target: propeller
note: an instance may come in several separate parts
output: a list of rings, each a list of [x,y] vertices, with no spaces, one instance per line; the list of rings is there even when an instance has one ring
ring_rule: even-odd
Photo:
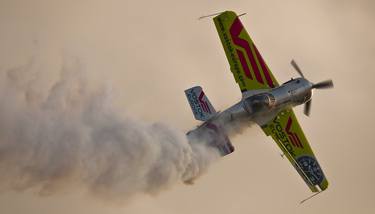
[[[300,75],[300,76],[304,78],[304,76],[301,70],[297,64],[294,60],[294,58],[291,62],[291,64],[294,68]]]
[[[312,85],[311,89],[327,89],[332,88],[334,87],[333,82],[332,80],[326,80]],[[311,111],[311,105],[312,101],[311,99],[305,103],[304,110],[304,114],[307,116],[309,116]],[[300,68],[297,63],[293,59],[291,62],[291,64],[293,67],[299,74],[302,78],[305,78]]]
[[[312,88],[315,89],[324,89],[333,88],[333,81],[331,80],[327,80],[320,82],[316,84],[313,84]]]
[[[304,113],[307,117],[308,116],[310,115],[311,103],[312,102],[311,99],[309,101],[305,103],[304,108]]]

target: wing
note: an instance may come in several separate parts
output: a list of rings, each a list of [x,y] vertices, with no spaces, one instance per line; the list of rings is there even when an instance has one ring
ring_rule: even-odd
[[[243,26],[238,16],[233,11],[225,11],[214,18],[214,22],[227,57],[232,72],[236,81],[239,85],[241,92],[260,89],[267,89],[276,87],[278,84],[275,78],[268,67],[251,39]]]
[[[328,186],[328,182],[307,140],[296,118],[294,113],[292,109],[288,109],[281,112],[271,121],[262,127],[267,136],[271,135],[272,137],[288,159],[309,187],[313,192],[317,192],[325,190]]]

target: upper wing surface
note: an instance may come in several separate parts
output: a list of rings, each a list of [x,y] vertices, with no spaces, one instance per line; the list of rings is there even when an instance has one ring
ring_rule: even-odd
[[[229,62],[232,73],[242,92],[253,90],[273,88],[279,85],[278,83],[268,67],[248,34],[242,24],[238,16],[233,11],[225,11],[214,18],[214,22]]]
[[[311,190],[311,191],[316,192],[325,190],[328,186],[328,182],[312,150],[298,122],[294,113],[292,109],[288,109],[281,112],[271,121],[267,124],[262,127],[267,136],[271,135],[284,154],[295,168],[304,180]]]

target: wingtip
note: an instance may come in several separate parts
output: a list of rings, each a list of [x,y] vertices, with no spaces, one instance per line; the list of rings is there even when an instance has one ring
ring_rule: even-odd
[[[323,192],[324,191],[320,191],[318,192],[317,192],[314,194],[301,201],[300,200],[300,204],[304,203],[305,202],[319,194]]]
[[[215,13],[207,15],[202,16],[197,19],[199,20],[203,20],[201,19],[207,18],[218,15],[222,14],[224,12],[219,12]]]

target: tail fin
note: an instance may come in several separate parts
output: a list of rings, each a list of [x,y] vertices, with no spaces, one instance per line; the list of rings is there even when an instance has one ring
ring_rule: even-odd
[[[206,121],[213,117],[216,113],[216,112],[214,108],[204,93],[201,87],[200,86],[196,86],[189,89],[185,90],[185,93],[190,105],[195,118],[195,119],[203,121]]]

